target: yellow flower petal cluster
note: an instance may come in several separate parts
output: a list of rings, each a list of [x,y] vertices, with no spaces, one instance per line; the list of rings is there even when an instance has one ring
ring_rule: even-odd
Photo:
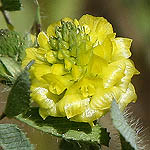
[[[38,40],[39,47],[26,49],[26,57],[23,62],[24,67],[30,60],[35,60],[35,64],[30,68],[31,82],[31,99],[39,105],[39,113],[44,120],[47,116],[66,117],[72,121],[83,122],[87,122],[92,125],[93,121],[104,115],[110,108],[112,100],[115,99],[119,105],[120,109],[124,109],[130,102],[136,102],[136,95],[135,90],[131,82],[132,76],[139,73],[135,68],[133,63],[129,58],[131,55],[130,48],[132,40],[127,38],[116,37],[111,24],[107,20],[102,17],[96,17],[89,15],[84,15],[78,21],[69,18],[65,18],[60,21],[50,25],[47,30],[47,33],[43,32],[39,33],[37,41]]]

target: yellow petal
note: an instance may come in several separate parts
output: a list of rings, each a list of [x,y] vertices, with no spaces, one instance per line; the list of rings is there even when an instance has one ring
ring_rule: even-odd
[[[102,84],[102,82],[100,86],[100,83],[96,90],[96,94],[94,94],[91,98],[90,107],[93,109],[102,110],[100,111],[105,110],[106,110],[106,111],[110,109],[111,105],[111,104],[114,99],[117,100],[119,99],[122,93],[122,91],[120,90],[121,89],[115,86],[111,88],[104,89]]]
[[[49,42],[48,44],[49,39],[45,33],[44,32],[40,32],[38,35],[38,36],[37,40],[40,47],[48,50],[50,49],[50,47]]]
[[[88,26],[90,28],[90,32],[88,33],[91,38],[91,41],[94,43],[97,39],[99,42],[103,42],[107,35],[113,33],[113,29],[111,24],[105,19],[102,17],[95,17],[87,14],[87,15],[82,16],[79,21],[80,25],[83,26]]]
[[[33,87],[32,85],[31,89],[32,93],[31,94],[32,100],[33,100],[38,104],[40,108],[39,111],[40,115],[44,120],[47,116],[51,115],[52,116],[56,116],[57,114],[56,110],[56,106],[55,102],[51,99],[50,100],[49,95],[50,95],[48,89],[43,87]]]
[[[98,83],[99,82],[98,79],[94,78],[91,78],[85,77],[83,78],[78,82],[79,86],[80,92],[83,96],[83,97],[87,98],[85,97],[89,97],[95,94]]]
[[[40,116],[44,119],[46,119],[47,116],[55,116],[56,117],[58,115],[56,109],[56,105],[51,105],[52,107],[48,109],[40,108],[39,107],[39,112]]]
[[[48,62],[52,64],[55,63],[56,63],[57,60],[55,56],[56,54],[55,53],[57,52],[50,50],[45,54],[45,56]]]
[[[38,47],[36,53],[37,53],[36,57],[38,58],[38,55],[40,55],[44,58],[45,53],[47,53],[47,51],[50,51],[43,48],[39,47],[39,49]],[[44,60],[44,59],[43,58],[43,60]]]
[[[118,60],[122,58],[129,58],[131,55],[130,49],[132,41],[131,39],[125,38],[118,38],[120,37],[116,38],[112,41],[113,45],[113,49],[112,58],[113,61]]]
[[[108,66],[103,68],[103,73],[102,73],[104,88],[108,88],[111,87],[117,83],[120,82],[121,78],[125,77],[124,76],[125,67],[125,63],[122,61],[118,61],[108,64]]]
[[[78,115],[70,119],[71,121],[80,122],[87,122],[92,126],[94,126],[93,121],[99,118],[105,114],[107,112],[105,111],[104,111],[93,109],[89,106],[85,109],[85,111]]]
[[[53,74],[60,75],[64,75],[65,74],[65,70],[63,69],[65,69],[63,64],[53,64],[51,68],[51,73]]]
[[[132,76],[135,74],[139,74],[139,72],[135,69],[134,65],[130,59],[122,59],[117,61],[116,61],[109,64],[108,63],[108,67],[104,68],[103,71],[103,83],[105,88],[107,88],[111,87],[116,84],[120,84],[118,85],[123,89],[121,90],[126,90],[126,89],[128,85],[131,80]]]
[[[92,109],[105,110],[109,109],[112,101],[113,99],[113,94],[111,90],[109,89],[105,89],[101,88],[101,90],[99,87],[99,91],[97,90],[96,94],[92,96],[91,100],[90,105]]]
[[[49,65],[43,64],[34,64],[32,67],[32,74],[39,80],[43,80],[42,77],[42,76],[46,74],[51,73],[51,67]]]
[[[58,107],[59,112],[68,118],[74,117],[76,115],[80,114],[84,111],[86,107],[89,103],[90,99],[89,98],[83,99],[82,99],[80,94],[77,93],[73,95],[72,94],[68,94],[63,97],[57,104],[57,109]]]
[[[34,101],[42,108],[49,109],[52,107],[54,107],[55,104],[53,100],[52,100],[47,97],[48,91],[49,93],[48,89],[41,87],[35,87],[37,88],[32,88],[32,91],[31,96]]]
[[[40,48],[27,48],[26,51],[26,56],[22,63],[22,66],[25,67],[31,60],[35,60],[35,63],[40,64],[46,63],[44,61],[43,63],[44,57],[42,56],[43,54],[41,56],[41,52],[44,50]]]
[[[41,88],[46,90],[43,91],[47,91],[48,89],[48,92],[46,94],[47,98],[51,99],[52,100],[56,103],[58,101],[62,98],[62,95],[58,95],[54,94],[49,91],[49,83],[48,85],[45,81],[41,80],[40,81],[35,78],[33,79],[32,80],[31,89],[31,93],[33,91],[34,93],[35,89],[36,89],[40,87]]]
[[[72,68],[72,74],[73,78],[75,81],[79,79],[81,77],[82,71],[82,70],[81,66],[73,65]]]
[[[45,75],[42,77],[46,82],[47,80],[48,85],[49,83],[49,88],[50,92],[52,92],[54,94],[60,95],[64,90],[70,86],[70,83],[68,78],[63,76],[56,75],[51,73]]]
[[[127,91],[126,90],[128,86],[131,81],[131,79],[133,76],[134,75],[138,75],[140,73],[134,66],[134,65],[133,61],[129,59],[124,59],[126,60],[123,60],[125,64],[124,76],[125,77],[121,78],[121,82],[120,82],[119,86],[123,91]]]
[[[22,63],[23,68],[24,67],[32,60],[36,60],[36,53],[37,49],[35,48],[27,48],[26,51],[26,56]]]
[[[107,62],[105,60],[98,56],[94,54],[93,54],[88,64],[87,72],[88,74],[96,76],[96,75],[100,75],[101,77],[102,74],[103,67],[104,69],[107,65]]]
[[[123,91],[119,99],[118,100],[120,109],[123,110],[124,110],[127,105],[132,102],[136,102],[137,96],[135,92],[134,86],[130,83],[129,83],[128,87],[125,93]]]
[[[86,49],[86,43],[85,42],[81,44],[77,51],[77,65],[79,65],[84,66],[88,64],[91,56],[92,54],[92,49]]]
[[[108,37],[106,38],[105,39],[102,44],[97,45],[99,46],[94,47],[93,52],[95,55],[99,56],[108,62],[110,61],[112,53],[112,50],[113,46],[112,48],[112,43],[110,39]]]
[[[71,64],[70,60],[66,59],[64,61],[65,65],[65,69],[69,70],[67,71],[71,70],[72,66],[72,62]]]

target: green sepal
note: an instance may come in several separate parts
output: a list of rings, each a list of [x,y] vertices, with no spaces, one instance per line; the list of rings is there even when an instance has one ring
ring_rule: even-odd
[[[31,145],[29,140],[26,136],[17,126],[18,125],[12,124],[0,124],[0,149],[2,148],[4,150],[32,150],[34,149],[33,145]]]
[[[75,122],[71,121],[64,117],[54,117],[50,116],[43,120],[39,114],[39,108],[37,107],[32,107],[28,112],[27,110],[26,114],[21,114],[15,117],[19,120],[31,126],[44,132],[49,133],[55,136],[60,137],[61,137],[66,140],[70,140],[84,142],[99,144],[104,144],[108,146],[109,144],[110,136],[109,138],[109,133],[103,128],[102,128],[97,124],[93,127],[92,127],[87,123]],[[105,143],[103,142],[105,139]]]
[[[21,10],[21,7],[22,5],[20,0],[1,0],[2,4],[2,8],[3,10],[12,11],[16,11]]]

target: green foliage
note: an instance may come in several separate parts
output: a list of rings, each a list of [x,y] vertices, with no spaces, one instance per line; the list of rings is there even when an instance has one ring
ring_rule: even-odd
[[[1,29],[0,32],[0,77],[12,83],[14,83],[14,82],[20,73],[21,71],[21,62],[25,55],[25,49],[30,46],[31,46],[32,42],[31,41],[30,34],[27,34],[24,36],[14,31],[10,31],[6,29]]]
[[[101,128],[97,123],[94,127],[90,128],[92,127],[87,123],[83,123],[75,122],[71,121],[64,117],[48,117],[44,120],[40,117],[39,112],[39,108],[34,107],[30,108],[30,91],[29,93],[30,85],[29,75],[25,68],[25,70],[20,75],[17,79],[12,88],[9,94],[6,106],[5,113],[7,117],[12,117],[16,116],[17,119],[27,124],[44,132],[46,132],[56,136],[61,137],[67,140],[71,140],[80,142],[84,143],[85,142],[91,143],[98,146],[97,144],[102,144],[108,146],[109,144],[109,139],[110,141],[109,133],[105,130],[107,129]],[[27,67],[27,70],[30,66],[30,63]]]
[[[17,11],[21,9],[21,5],[22,5],[20,0],[1,0],[2,4],[2,8],[3,10],[12,11]]]
[[[128,124],[126,118],[124,116],[123,112],[121,112],[118,106],[118,105],[115,100],[112,102],[111,115],[113,123],[113,124],[117,130],[118,130],[120,134],[120,138],[121,142],[122,150],[138,150],[140,149],[138,143],[137,138],[137,134],[135,130]]]
[[[26,137],[24,133],[14,124],[0,124],[0,148],[2,148],[4,150],[33,150],[33,146],[31,145],[29,141]]]
[[[28,109],[29,108],[30,100],[30,85],[29,74],[26,70],[22,72],[15,82],[8,96],[7,102],[5,110],[5,113],[7,117],[13,117],[20,114],[21,113],[22,113]]]
[[[124,137],[120,134],[120,138],[122,149],[123,150],[135,150],[135,149],[131,147],[130,143],[126,141]]]
[[[21,72],[21,68],[19,64],[11,58],[6,56],[7,57],[0,57],[0,77],[3,78],[4,78],[10,81],[14,82],[16,78],[17,78],[19,73]]]
[[[25,51],[26,46],[26,42],[23,36],[22,36],[18,33],[14,31],[10,31],[6,29],[1,29],[0,32],[0,55],[3,56],[7,56],[13,58],[14,60],[19,62],[24,58],[25,54],[24,49]]]
[[[80,141],[85,142],[98,144],[102,144],[109,145],[109,139],[110,141],[109,134],[105,129],[100,127],[97,123],[92,129],[91,127],[88,123],[84,123],[76,122],[71,121],[64,117],[52,117],[50,116],[48,117],[44,120],[40,117],[39,112],[39,108],[33,107],[25,115],[21,114],[18,116],[16,116],[17,119],[31,126],[44,132],[49,133],[56,136],[61,137],[67,140]],[[103,142],[105,139],[105,143]]]
[[[60,150],[101,150],[101,146],[97,144],[91,144],[90,142],[90,144],[86,142],[81,142],[77,141],[67,140],[62,139],[60,144],[59,147]]]

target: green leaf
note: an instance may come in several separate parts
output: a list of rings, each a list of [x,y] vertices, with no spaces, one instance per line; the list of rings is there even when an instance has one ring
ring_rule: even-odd
[[[19,74],[21,70],[21,62],[25,56],[25,49],[33,44],[31,41],[31,35],[29,34],[25,34],[24,36],[14,31],[10,31],[6,29],[1,29],[0,32],[0,77],[9,82],[14,83],[14,82]]]
[[[3,10],[12,11],[16,11],[21,10],[21,7],[22,5],[20,0],[1,0],[2,4],[2,8]]]
[[[14,124],[0,124],[0,147],[2,147],[2,149],[7,150],[33,150],[33,146],[31,145],[29,141],[26,137],[24,133]]]
[[[7,75],[7,70],[3,64],[1,62],[0,65],[0,78],[4,78],[5,80],[5,78],[9,79],[9,75]]]
[[[61,150],[101,150],[101,146],[97,144],[93,143],[95,144],[92,143],[82,142],[70,140],[66,140],[62,139],[60,143],[59,148]]]
[[[29,108],[30,102],[30,85],[29,74],[27,70],[24,70],[17,79],[14,84],[8,96],[7,102],[5,110],[5,113],[7,117],[11,117],[19,115],[21,113],[25,112]]]
[[[7,57],[0,57],[0,63],[1,61],[0,68],[0,76],[7,79],[8,80],[9,80],[13,83],[21,72],[21,66],[15,61],[11,58],[6,56]]]
[[[126,141],[124,137],[120,134],[120,138],[122,149],[123,150],[135,150],[135,149],[131,147],[130,143]]]
[[[26,47],[26,42],[23,36],[20,34],[14,31],[12,31],[5,29],[1,29],[0,32],[0,56],[6,56],[10,57],[16,61],[20,62],[24,57],[25,55],[25,49],[27,46]]]
[[[87,123],[75,122],[71,121],[64,117],[54,117],[50,116],[48,117],[44,120],[40,117],[39,112],[39,108],[33,107],[24,115],[20,114],[19,116],[16,116],[17,119],[31,126],[44,132],[46,132],[56,136],[61,137],[67,140],[79,141],[92,143],[101,144],[101,140],[106,140],[105,143],[105,145],[109,145],[109,135],[106,131],[106,130],[102,128],[97,124],[93,127],[91,129],[91,126]],[[103,142],[102,143],[103,145]]]
[[[105,146],[109,147],[109,140],[111,139],[109,135],[110,135],[109,131],[108,133],[106,128],[101,128],[101,138],[102,136],[100,143],[101,145],[105,145]]]
[[[117,130],[118,130],[120,134],[120,138],[121,142],[122,150],[139,150],[138,142],[137,139],[138,141],[137,137],[138,139],[136,132],[127,122],[126,118],[124,116],[123,112],[121,112],[118,105],[115,100],[112,102],[111,115],[113,124]]]

